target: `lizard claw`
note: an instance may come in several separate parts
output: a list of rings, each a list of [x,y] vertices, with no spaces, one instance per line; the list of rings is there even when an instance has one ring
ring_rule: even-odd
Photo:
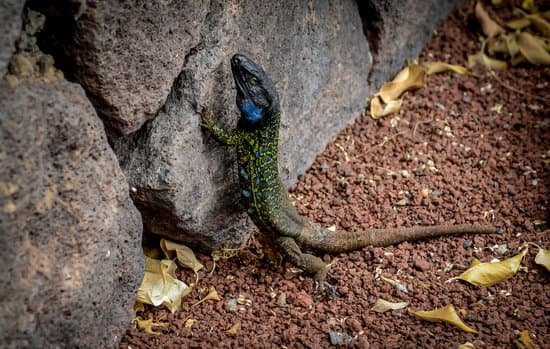
[[[332,298],[338,298],[342,297],[342,295],[336,288],[336,287],[325,281],[321,282],[322,283],[316,282],[315,285],[315,294],[316,292],[315,298],[317,298],[317,296],[321,296],[326,295]]]
[[[213,123],[213,116],[211,112],[209,110],[207,106],[203,105],[201,108],[200,112],[201,118],[200,126],[210,129],[212,127]]]
[[[332,285],[325,281],[324,284],[324,293],[333,298],[338,298],[342,297],[342,294],[337,290],[335,286]]]

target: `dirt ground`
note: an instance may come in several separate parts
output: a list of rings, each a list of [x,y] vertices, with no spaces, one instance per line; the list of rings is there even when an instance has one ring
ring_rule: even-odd
[[[169,322],[169,327],[156,329],[161,335],[151,335],[132,328],[123,339],[120,348],[238,348],[312,348],[329,347],[338,342],[353,348],[455,348],[468,341],[478,348],[513,348],[520,331],[528,330],[538,348],[550,347],[550,302],[549,273],[533,262],[537,249],[531,247],[518,274],[506,281],[490,287],[476,287],[461,281],[444,282],[464,271],[474,257],[484,262],[514,256],[524,242],[534,242],[549,250],[550,150],[550,118],[548,114],[550,95],[550,68],[524,65],[505,71],[492,73],[481,69],[474,70],[472,75],[441,74],[428,77],[428,87],[407,94],[401,111],[377,122],[364,115],[337,136],[292,189],[291,194],[300,213],[325,226],[335,225],[340,229],[446,223],[481,223],[502,227],[502,234],[442,238],[415,243],[403,243],[389,248],[369,248],[351,253],[323,257],[327,261],[333,261],[331,282],[341,294],[341,298],[317,297],[312,278],[284,262],[280,267],[269,262],[256,239],[235,257],[219,260],[214,273],[210,274],[213,262],[211,256],[197,255],[206,268],[200,271],[200,283],[184,300],[182,310],[174,314],[165,309],[147,307],[142,317]],[[440,60],[465,66],[467,55],[479,51],[478,35],[467,23],[468,7],[453,12],[421,54],[420,61]],[[419,310],[430,310],[453,303],[467,324],[479,330],[478,334],[467,333],[447,324],[418,321],[411,312]],[[379,314],[369,310],[378,298],[396,302],[409,302],[408,308]],[[211,286],[215,287],[221,299],[191,307]],[[189,284],[195,279],[192,271],[179,271],[178,277]],[[225,332],[238,322],[241,328],[235,335]],[[377,276],[399,281],[401,287],[396,287]],[[188,319],[196,320],[190,329],[184,325]]]

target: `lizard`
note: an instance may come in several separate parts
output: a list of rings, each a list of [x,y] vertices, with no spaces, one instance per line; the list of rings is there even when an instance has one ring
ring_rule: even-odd
[[[386,246],[408,241],[453,234],[480,233],[497,233],[496,227],[480,225],[442,225],[368,229],[360,231],[335,231],[324,228],[301,216],[291,202],[279,175],[278,160],[279,133],[281,112],[278,94],[273,82],[261,66],[242,54],[235,54],[231,59],[231,68],[236,88],[236,103],[241,115],[235,129],[226,129],[216,122],[212,113],[204,106],[201,111],[202,125],[220,144],[236,147],[240,190],[248,214],[252,221],[269,240],[277,245],[294,265],[313,275],[318,288],[323,290],[325,285],[329,267],[313,252],[336,253],[348,252],[370,246]]]

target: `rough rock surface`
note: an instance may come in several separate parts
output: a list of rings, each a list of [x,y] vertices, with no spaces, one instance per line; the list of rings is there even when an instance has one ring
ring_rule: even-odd
[[[16,46],[15,42],[21,28],[21,11],[24,4],[24,0],[2,0],[0,3],[0,33],[2,33],[0,36],[0,78],[6,73],[8,64]]]
[[[350,115],[356,115],[363,107],[367,89],[362,82],[366,81],[370,64],[370,56],[355,3],[340,3],[316,2],[309,5],[304,2],[273,3],[249,2],[240,4],[225,4],[211,5],[209,18],[202,31],[201,46],[188,56],[187,63],[164,107],[155,118],[129,139],[118,142],[115,149],[131,185],[137,189],[133,197],[144,216],[144,224],[147,229],[173,239],[191,242],[207,249],[216,249],[224,245],[238,245],[248,237],[246,216],[239,207],[234,166],[234,150],[218,146],[199,126],[199,117],[196,111],[202,105],[208,105],[220,122],[233,127],[237,118],[234,87],[228,60],[236,51],[247,54],[263,64],[278,86],[283,111],[282,120],[282,154],[280,163],[287,185],[295,178],[297,171],[303,171],[328,138],[347,123]]]
[[[369,43],[370,37],[365,37],[358,6],[354,1],[332,3],[327,1],[310,3],[288,2],[233,4],[214,1],[201,31],[200,44],[188,55],[184,70],[175,83],[165,105],[155,118],[131,137],[119,140],[114,148],[134,190],[133,198],[143,214],[145,227],[152,232],[174,239],[193,243],[208,249],[216,249],[224,245],[239,245],[248,237],[246,216],[238,204],[233,150],[220,147],[200,129],[197,111],[201,105],[208,105],[220,121],[231,127],[236,121],[235,93],[228,60],[236,52],[245,53],[263,65],[278,86],[283,112],[282,118],[280,167],[284,183],[290,185],[311,163],[315,155],[322,150],[330,138],[361,112],[368,94],[375,91],[365,83],[369,78],[378,81],[389,77],[398,67],[395,63],[388,69],[371,72],[372,58]],[[378,20],[381,28],[371,27],[371,31],[380,31],[378,66],[384,65],[388,55],[396,55],[394,61],[415,57],[429,35],[423,28],[432,27],[447,14],[448,7],[433,1],[423,1],[424,6],[433,8],[434,15],[426,19],[407,22],[406,33],[401,33],[398,22]],[[411,11],[415,11],[422,6],[409,1],[404,9],[397,3],[372,6],[373,11],[363,11],[363,23],[371,16],[391,17],[394,11],[402,18]],[[410,40],[417,40],[419,44],[411,45]]]
[[[57,74],[35,78],[0,80],[0,266],[0,310],[3,320],[1,346],[5,348],[99,347],[114,347],[132,319],[135,293],[143,275],[140,215],[128,196],[128,188],[113,152],[109,147],[102,124],[81,87],[66,81]],[[22,54],[16,62],[27,62],[21,67],[30,66],[29,59]]]
[[[405,60],[416,57],[432,35],[433,31],[459,1],[449,0],[434,1],[430,0],[380,1],[357,1],[359,12],[363,23],[363,30],[368,41],[373,60],[373,64],[369,78],[369,83],[375,90],[403,66]]]
[[[50,1],[34,2],[31,6],[46,14],[48,18],[41,43],[44,50],[55,55],[57,61],[71,80],[75,80],[83,86],[96,109],[110,130],[126,134],[135,131],[147,120],[153,117],[164,102],[175,78],[181,71],[186,56],[197,43],[200,37],[198,32],[207,14],[206,1],[151,1],[143,0],[132,2],[82,0],[71,2],[70,7],[62,2]]]

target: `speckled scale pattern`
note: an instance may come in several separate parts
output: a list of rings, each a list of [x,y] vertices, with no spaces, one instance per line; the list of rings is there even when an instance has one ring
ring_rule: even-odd
[[[299,233],[299,227],[289,221],[286,212],[298,214],[290,202],[278,174],[278,146],[280,114],[276,113],[270,117],[262,127],[250,130],[238,130],[239,134],[236,144],[238,159],[238,169],[241,194],[247,208],[247,212],[255,224],[265,233],[272,233],[278,236],[282,235],[295,236]]]

